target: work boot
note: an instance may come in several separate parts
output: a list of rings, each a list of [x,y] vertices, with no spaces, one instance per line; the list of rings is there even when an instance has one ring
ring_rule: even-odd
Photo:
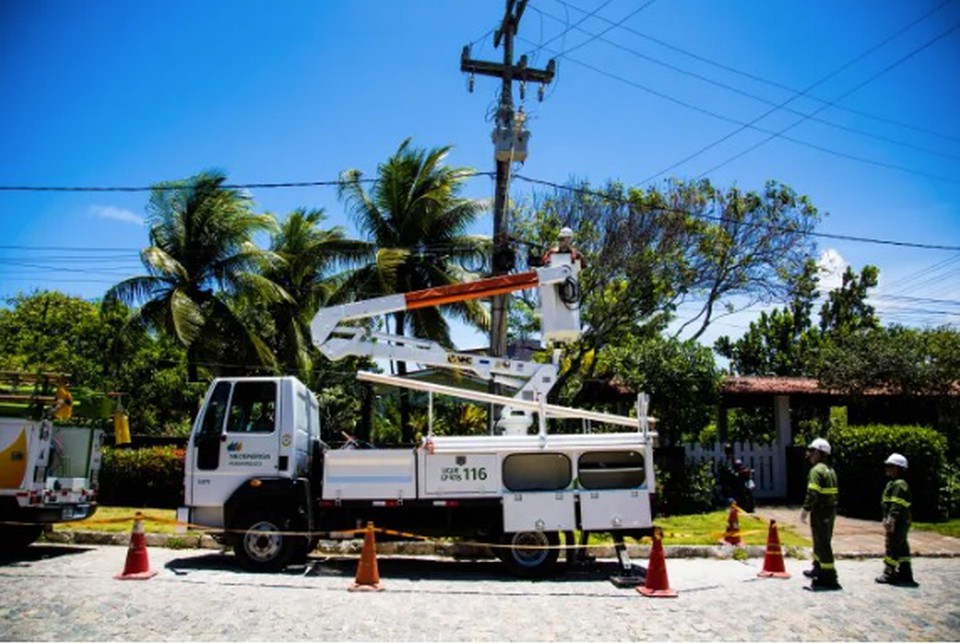
[[[815,579],[819,574],[820,568],[819,562],[815,561],[814,560],[812,568],[808,570],[804,570],[802,574],[806,577],[811,579]]]
[[[896,574],[890,583],[898,586],[913,587],[917,587],[920,585],[913,579],[912,570],[912,566],[909,562],[900,564]]]
[[[842,586],[835,580],[831,581],[827,581],[819,578],[814,578],[810,585],[805,587],[807,589],[813,591],[829,591],[842,590]]]
[[[814,578],[810,585],[806,588],[812,591],[824,591],[841,590],[842,588],[838,582],[835,570],[830,569],[825,571],[821,569],[818,573],[818,577]]]
[[[897,574],[894,566],[889,564],[885,564],[883,573],[875,579],[876,583],[885,584],[891,584],[895,582]]]

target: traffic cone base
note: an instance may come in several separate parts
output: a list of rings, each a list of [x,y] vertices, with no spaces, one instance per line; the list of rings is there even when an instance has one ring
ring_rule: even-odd
[[[768,537],[764,562],[762,571],[758,573],[758,577],[769,578],[789,578],[790,574],[786,572],[784,561],[775,520],[771,520],[768,532]]]
[[[349,587],[349,591],[381,591],[385,588],[381,585],[376,557],[376,549],[374,535],[374,525],[370,521],[365,532],[361,555],[354,584]]]
[[[135,519],[123,572],[113,578],[120,580],[144,580],[149,579],[157,575],[157,571],[150,570],[149,559],[146,546],[146,539],[143,530],[141,516],[138,512]]]
[[[726,530],[724,536],[720,541],[721,544],[737,545],[741,545],[742,541],[740,537],[740,530],[738,514],[738,509],[735,504],[731,504]]]
[[[665,556],[662,544],[662,531],[656,527],[653,536],[653,546],[651,550],[650,559],[645,578],[644,585],[636,588],[639,593],[648,597],[657,597],[670,598],[677,597],[678,593],[670,588],[665,563]]]

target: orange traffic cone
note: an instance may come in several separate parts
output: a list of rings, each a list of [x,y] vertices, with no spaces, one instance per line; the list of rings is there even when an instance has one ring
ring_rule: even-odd
[[[790,578],[790,574],[786,572],[780,543],[776,526],[775,520],[771,520],[768,535],[765,558],[762,571],[757,574],[760,577]]]
[[[649,597],[677,597],[678,593],[669,587],[669,583],[665,563],[665,556],[662,544],[662,528],[654,528],[653,541],[649,564],[646,573],[644,585],[636,588],[639,593]]]
[[[145,535],[143,529],[143,515],[137,511],[135,518],[123,573],[115,576],[115,579],[126,580],[136,579],[141,580],[149,579],[156,575],[158,571],[151,571],[147,552]]]
[[[380,582],[378,567],[376,559],[376,551],[373,522],[368,522],[364,537],[361,555],[354,584],[347,589],[353,591],[362,590],[367,591],[371,590],[380,591],[384,589]]]
[[[738,509],[735,504],[731,504],[731,508],[728,517],[728,521],[726,531],[723,538],[720,542],[721,544],[726,543],[732,545],[739,545],[743,542],[740,537],[740,531],[738,515]]]

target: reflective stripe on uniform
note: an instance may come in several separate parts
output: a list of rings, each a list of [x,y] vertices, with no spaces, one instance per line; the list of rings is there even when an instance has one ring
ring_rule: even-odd
[[[885,503],[887,502],[896,503],[904,507],[909,508],[912,504],[908,501],[899,497],[883,497],[881,501]]]
[[[822,487],[812,482],[808,484],[808,488],[817,492],[821,494],[829,495],[833,495],[838,494],[838,488],[834,487]]]
[[[835,564],[831,562],[832,563],[827,563],[821,562],[820,565],[821,569],[826,570],[834,570],[835,568]]]

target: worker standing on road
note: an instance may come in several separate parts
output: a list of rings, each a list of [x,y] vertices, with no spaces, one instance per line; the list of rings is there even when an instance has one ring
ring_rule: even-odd
[[[812,578],[812,584],[806,588],[813,591],[840,590],[833,555],[831,542],[837,510],[838,492],[838,485],[836,473],[826,462],[831,452],[831,445],[824,438],[816,438],[807,446],[806,457],[813,464],[809,474],[807,491],[800,518],[801,523],[806,523],[809,515],[813,545],[814,557],[813,570],[803,572],[807,576]]]
[[[911,523],[911,496],[909,487],[904,478],[908,465],[907,459],[899,453],[892,453],[885,462],[885,474],[889,480],[883,492],[881,502],[883,514],[883,524],[885,531],[885,545],[884,572],[874,580],[878,583],[916,587],[918,585],[913,579],[909,545],[907,536]]]

